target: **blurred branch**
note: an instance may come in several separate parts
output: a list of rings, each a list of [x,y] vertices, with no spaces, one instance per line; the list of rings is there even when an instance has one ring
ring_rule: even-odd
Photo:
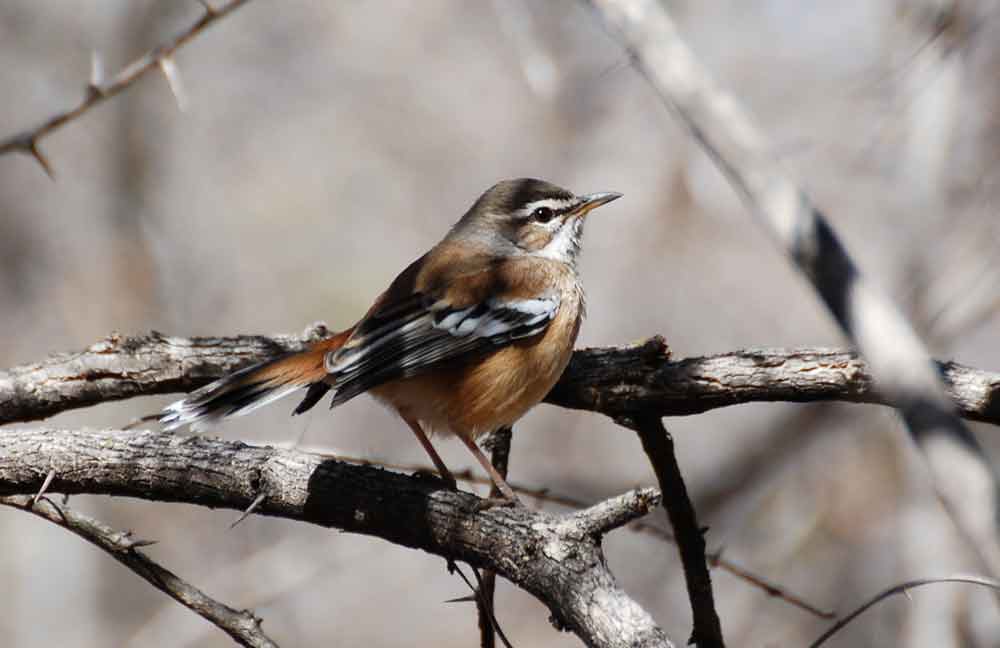
[[[960,575],[946,577],[918,579],[902,583],[889,588],[881,592],[836,622],[816,640],[808,648],[817,648],[867,610],[891,596],[898,594],[908,595],[909,590],[931,584],[948,583],[960,583],[977,585],[1000,591],[1000,581],[973,575],[967,576]]]
[[[189,27],[168,41],[154,48],[127,65],[111,78],[106,80],[101,78],[100,66],[95,59],[91,78],[84,97],[77,105],[52,116],[36,127],[0,140],[0,155],[17,152],[31,154],[50,177],[54,177],[54,170],[40,148],[40,141],[52,132],[75,120],[98,104],[122,91],[151,70],[160,69],[164,74],[173,92],[177,95],[177,77],[176,66],[172,58],[175,52],[211,25],[245,4],[250,0],[232,0],[220,8],[214,7],[206,0],[199,3],[205,8],[200,18]]]
[[[597,412],[615,418],[643,413],[665,416],[686,415],[749,402],[774,401],[801,402],[834,401],[889,404],[875,389],[874,380],[866,363],[849,351],[818,348],[786,349],[747,349],[716,355],[672,360],[663,338],[655,337],[636,345],[576,350],[570,365],[545,402],[564,407]],[[329,334],[325,326],[316,323],[300,335],[175,338],[156,333],[133,337],[111,336],[80,352],[58,354],[40,362],[0,371],[0,424],[38,420],[69,410],[132,397],[191,391],[246,365],[286,352],[302,350],[308,343]],[[937,364],[949,394],[963,417],[1000,425],[1000,373],[982,371],[950,361]]]
[[[136,538],[129,532],[118,532],[100,522],[70,509],[66,505],[59,506],[45,497],[20,495],[0,498],[0,504],[23,510],[51,522],[68,530],[106,552],[117,561],[185,607],[193,611],[221,629],[240,645],[255,648],[277,648],[276,644],[260,629],[261,620],[248,610],[237,610],[215,600],[138,551],[142,547],[155,543]]]
[[[631,491],[584,510],[561,516],[515,507],[482,508],[479,497],[442,489],[439,482],[346,463],[312,454],[199,437],[186,437],[150,431],[23,429],[0,431],[0,495],[30,495],[38,492],[51,473],[49,491],[70,494],[103,494],[241,510],[263,493],[257,514],[281,517],[378,537],[406,546],[496,572],[546,603],[558,625],[573,631],[589,646],[672,646],[650,616],[616,584],[601,550],[601,534],[645,515],[659,504],[659,494],[651,488]]]
[[[923,343],[897,308],[865,279],[821,211],[768,152],[768,140],[735,99],[717,86],[683,40],[663,5],[655,0],[590,0],[605,23],[611,27],[641,73],[725,175],[745,205],[810,280],[845,333],[855,342],[872,366],[886,400],[899,409],[914,442],[926,462],[935,491],[982,565],[994,575],[1000,573],[1000,545],[997,526],[998,488],[996,475],[970,430],[953,414],[954,409]]]

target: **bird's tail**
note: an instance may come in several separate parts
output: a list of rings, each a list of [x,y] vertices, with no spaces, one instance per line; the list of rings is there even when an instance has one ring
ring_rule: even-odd
[[[327,353],[341,347],[352,332],[348,330],[333,337],[313,343],[306,351],[287,354],[237,371],[191,393],[187,397],[168,406],[160,413],[159,420],[166,430],[173,430],[189,423],[196,429],[224,418],[246,414],[303,388],[309,388],[303,400],[294,410],[294,414],[302,413],[317,403],[331,387],[323,381],[326,375],[324,360]]]

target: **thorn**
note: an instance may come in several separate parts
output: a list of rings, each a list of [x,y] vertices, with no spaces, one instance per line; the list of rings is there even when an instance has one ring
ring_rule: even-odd
[[[101,85],[104,79],[104,72],[103,63],[97,50],[92,50],[91,55],[91,71],[89,85],[91,92],[101,94]]]
[[[913,603],[913,598],[909,590],[907,589],[903,589],[901,593],[902,593],[904,597],[908,600],[909,603]]]
[[[30,153],[42,167],[51,180],[55,181],[55,176],[54,171],[39,147],[36,140],[32,139],[28,145],[27,148]]]
[[[159,60],[159,66],[175,99],[178,109],[182,113],[186,111],[188,105],[187,98],[182,86],[179,73],[179,68],[171,57],[164,57]]]
[[[257,615],[253,610],[249,609],[242,609],[239,613],[245,619],[250,622],[253,626],[259,630],[262,625],[263,619]]]
[[[32,507],[36,506],[51,484],[55,476],[55,470],[51,469],[47,474],[39,490],[35,495],[32,502]]]
[[[199,4],[201,4],[205,11],[208,16],[214,16],[218,11],[206,0],[199,0]]]
[[[229,526],[230,530],[234,528],[243,521],[266,499],[266,493],[260,493],[244,511],[238,519]]]
[[[115,534],[114,541],[119,548],[124,551],[131,551],[143,547],[157,544],[157,541],[138,538],[134,538],[132,530],[128,530]]]
[[[472,594],[466,596],[450,599],[443,601],[443,603],[455,603],[475,602],[479,599],[476,594]]]

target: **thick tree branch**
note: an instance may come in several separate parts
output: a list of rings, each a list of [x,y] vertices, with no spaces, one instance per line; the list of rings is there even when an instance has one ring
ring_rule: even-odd
[[[769,595],[822,619],[835,619],[836,613],[822,609],[776,583],[770,581],[758,574],[725,558],[720,550],[706,555],[710,567],[720,569]],[[508,481],[515,493],[538,501],[575,509],[587,508],[588,504],[577,498],[554,492],[548,487],[531,487]],[[408,473],[423,473],[432,474],[434,470],[433,466],[421,463],[400,464],[377,458],[350,457],[338,453],[339,460],[360,465],[376,466]],[[653,523],[639,520],[628,524],[627,528],[635,532],[649,535],[663,541],[676,545],[676,538],[672,533]],[[460,482],[489,486],[493,484],[492,480],[470,469],[452,470],[453,476]]]
[[[63,506],[58,506],[44,497],[40,498],[29,496],[11,496],[0,499],[1,504],[24,510],[64,528],[103,550],[116,560],[182,605],[190,609],[218,627],[241,645],[253,648],[277,648],[276,644],[261,630],[260,619],[247,610],[237,610],[215,600],[166,569],[139,551],[141,547],[153,543],[135,538],[129,532],[118,532],[95,520]]]
[[[817,348],[791,349],[748,349],[710,356],[672,360],[663,338],[654,337],[639,345],[578,350],[563,377],[545,401],[554,405],[603,413],[614,418],[645,413],[667,416],[694,414],[721,407],[757,401],[886,403],[876,391],[867,364],[851,351]],[[247,364],[288,351],[301,350],[307,342],[328,334],[326,328],[318,323],[299,336],[243,336],[208,338],[173,338],[156,333],[134,337],[112,336],[81,352],[54,355],[43,361],[0,372],[0,424],[38,420],[66,411],[107,401],[192,390]],[[1000,425],[1000,373],[982,371],[950,361],[937,365],[960,414],[968,418]]]
[[[173,92],[177,95],[176,66],[171,59],[177,50],[211,25],[250,0],[233,0],[221,7],[215,8],[206,1],[201,2],[205,12],[189,27],[167,42],[151,50],[122,68],[115,76],[106,80],[99,78],[99,70],[96,64],[84,97],[77,105],[54,115],[35,127],[0,140],[0,155],[16,152],[29,154],[38,162],[50,177],[54,177],[54,170],[40,149],[40,141],[49,134],[81,116],[99,103],[118,94],[144,75],[154,69],[162,70]]]
[[[105,494],[242,510],[262,493],[265,497],[256,512],[379,537],[395,543],[492,570],[539,598],[549,607],[559,625],[575,632],[589,646],[670,646],[670,642],[648,614],[619,588],[606,566],[600,545],[600,534],[644,515],[659,503],[659,494],[651,489],[636,490],[584,511],[562,516],[516,508],[496,507],[483,511],[476,496],[441,489],[439,482],[336,461],[312,454],[199,437],[186,437],[147,431],[0,430],[0,495],[30,495],[37,492],[51,471],[50,492]]]

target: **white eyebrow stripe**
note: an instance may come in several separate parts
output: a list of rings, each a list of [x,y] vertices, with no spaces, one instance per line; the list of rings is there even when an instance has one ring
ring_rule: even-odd
[[[577,204],[576,198],[546,198],[529,203],[524,206],[524,211],[529,214],[536,209],[540,207],[548,207],[554,211],[558,211],[569,208]]]

